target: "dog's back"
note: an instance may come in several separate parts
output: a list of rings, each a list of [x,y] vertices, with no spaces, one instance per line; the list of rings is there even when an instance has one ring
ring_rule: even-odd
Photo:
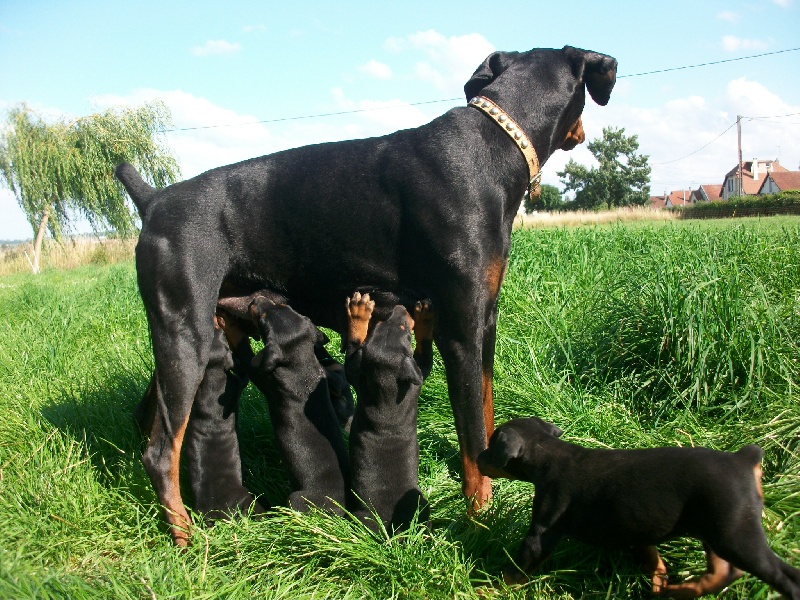
[[[408,525],[419,507],[422,522],[428,519],[427,503],[418,487],[419,452],[417,438],[417,419],[418,399],[422,382],[422,374],[411,353],[411,324],[406,310],[398,305],[387,320],[378,323],[364,344],[356,350],[349,351],[345,361],[346,373],[358,396],[350,437],[350,459],[353,473],[352,488],[357,498],[353,513],[374,530],[378,525],[372,520],[370,508],[375,510],[386,528],[400,529]]]

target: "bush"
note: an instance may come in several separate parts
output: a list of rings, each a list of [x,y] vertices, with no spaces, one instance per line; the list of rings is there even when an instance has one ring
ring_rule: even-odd
[[[726,201],[704,202],[670,209],[683,219],[726,218],[753,216],[767,216],[787,214],[800,214],[800,189],[762,196],[746,196],[734,197]]]

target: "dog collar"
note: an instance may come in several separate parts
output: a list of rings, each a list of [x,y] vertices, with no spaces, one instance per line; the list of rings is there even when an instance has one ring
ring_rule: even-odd
[[[510,116],[491,100],[482,96],[476,96],[469,101],[469,105],[482,111],[496,122],[515,143],[522,153],[528,166],[529,172],[529,182],[528,191],[530,199],[537,198],[540,194],[540,183],[541,175],[539,162],[537,154],[532,144],[522,129]]]

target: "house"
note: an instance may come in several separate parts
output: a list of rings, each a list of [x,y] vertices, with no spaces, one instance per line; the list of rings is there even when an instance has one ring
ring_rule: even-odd
[[[792,190],[800,190],[800,171],[787,171],[785,172],[770,172],[764,179],[757,193],[759,195],[763,195]]]
[[[675,190],[667,194],[666,192],[661,196],[651,196],[649,202],[651,208],[655,209],[670,208],[693,203],[691,190]]]
[[[722,199],[721,193],[723,185],[707,184],[701,184],[697,190],[692,191],[691,198],[692,203],[718,201]]]
[[[788,170],[781,166],[777,160],[759,160],[755,158],[751,161],[743,161],[741,165],[741,175],[742,189],[740,192],[739,179],[739,166],[735,167],[726,174],[722,186],[722,199],[727,201],[730,197],[742,195],[756,195],[764,182],[768,174],[775,173],[788,172]]]

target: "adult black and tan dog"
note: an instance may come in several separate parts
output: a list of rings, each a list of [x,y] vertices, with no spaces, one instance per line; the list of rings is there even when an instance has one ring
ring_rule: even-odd
[[[514,217],[537,169],[558,149],[570,149],[585,139],[580,121],[586,90],[597,103],[606,105],[615,82],[617,61],[608,56],[567,46],[562,49],[536,49],[526,52],[496,52],[489,56],[464,86],[467,99],[480,95],[483,101],[453,109],[425,125],[376,138],[306,146],[219,168],[157,191],[148,185],[130,164],[119,165],[116,172],[143,217],[136,253],[138,284],[148,318],[156,366],[159,405],[143,460],[178,545],[185,544],[187,520],[178,479],[180,450],[196,392],[208,365],[214,334],[213,317],[218,298],[233,289],[245,294],[264,288],[283,294],[291,306],[316,324],[343,332],[347,323],[341,300],[355,290],[372,291],[378,317],[399,302],[412,311],[415,300],[428,297],[440,308],[435,341],[443,359],[463,463],[463,491],[478,507],[492,494],[490,481],[479,474],[475,461],[493,429],[492,379],[498,294],[505,274]]]
[[[412,354],[411,331],[415,330],[418,346],[431,339],[432,329],[423,333],[403,306],[396,306],[387,320],[371,324],[374,303],[367,294],[356,293],[346,301],[349,322],[345,364],[347,378],[356,390],[358,398],[349,439],[349,452],[352,475],[353,506],[350,512],[375,531],[381,529],[372,514],[377,515],[389,533],[407,528],[418,511],[420,522],[426,522],[430,516],[427,501],[418,486],[419,452],[417,433],[418,397],[423,383],[423,367],[429,374],[430,364],[419,365]],[[430,303],[421,301],[415,305],[415,314],[421,322],[425,319],[421,313],[430,311]],[[417,358],[425,362],[425,354],[419,354]]]
[[[771,550],[761,523],[763,504],[760,463],[763,453],[758,446],[748,445],[733,453],[701,448],[656,448],[632,450],[589,449],[559,439],[562,433],[559,427],[535,417],[510,420],[496,429],[486,450],[477,457],[482,474],[531,482],[535,485],[532,523],[513,563],[504,572],[505,583],[521,583],[549,554],[560,540],[568,536],[597,546],[633,549],[645,572],[652,576],[652,593],[677,598],[693,598],[718,592],[741,575],[741,568],[755,575],[792,600],[800,600],[800,571],[784,562]],[[681,535],[701,539],[706,552],[708,572],[695,581],[668,583],[667,570],[654,545]]]

